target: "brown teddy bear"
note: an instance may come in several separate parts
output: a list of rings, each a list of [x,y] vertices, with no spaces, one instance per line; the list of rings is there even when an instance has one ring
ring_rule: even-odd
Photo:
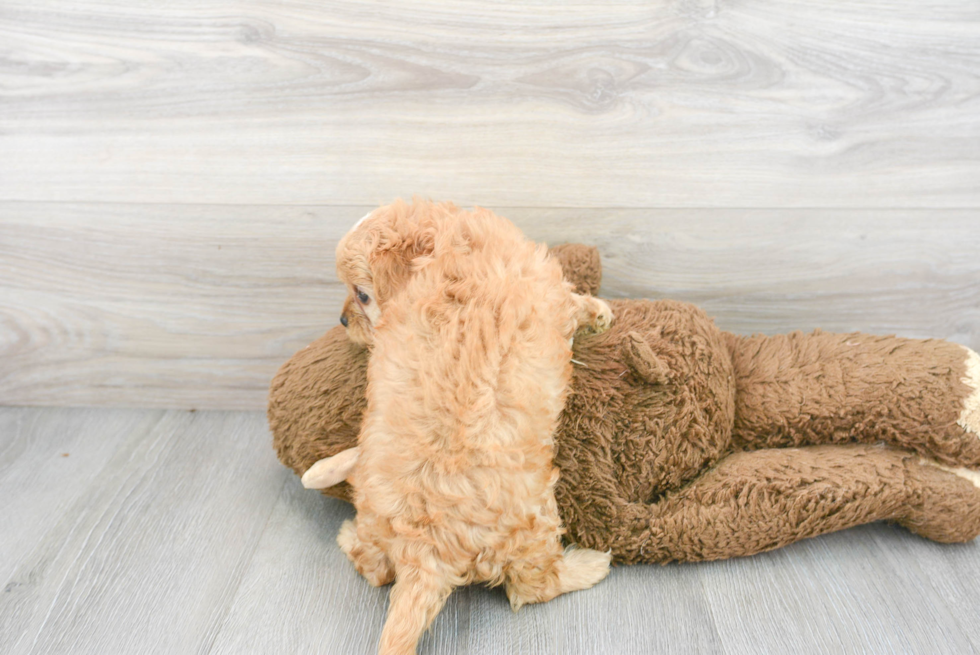
[[[611,300],[615,324],[604,334],[577,337],[574,344],[574,377],[556,436],[555,463],[562,472],[555,493],[569,539],[585,547],[610,551],[620,563],[709,560],[753,554],[809,537],[877,520],[892,520],[927,538],[945,542],[972,540],[980,531],[980,357],[965,347],[943,341],[818,332],[746,337],[723,332],[697,307],[676,301]],[[368,352],[351,343],[339,325],[287,361],[272,382],[268,415],[279,459],[312,485],[333,496],[350,501],[350,488],[342,479],[353,464],[365,394]],[[579,293],[596,293],[601,278],[597,250],[570,244],[552,249]]]

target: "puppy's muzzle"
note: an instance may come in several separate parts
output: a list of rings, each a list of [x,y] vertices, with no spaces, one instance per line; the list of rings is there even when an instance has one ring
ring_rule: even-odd
[[[345,328],[348,327],[348,319],[346,314],[342,314],[340,318],[340,322]]]

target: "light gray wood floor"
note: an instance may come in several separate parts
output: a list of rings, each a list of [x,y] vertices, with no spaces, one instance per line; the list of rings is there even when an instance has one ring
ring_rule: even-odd
[[[0,651],[9,655],[63,653],[312,653],[354,655],[374,652],[386,609],[387,589],[372,589],[358,576],[334,542],[340,523],[353,514],[350,506],[303,489],[295,476],[276,462],[262,413],[103,409],[0,408]],[[980,651],[980,544],[938,545],[891,525],[876,524],[818,538],[751,558],[701,564],[620,567],[597,587],[512,613],[502,590],[473,587],[457,590],[420,647],[421,654],[662,653],[966,653]]]
[[[172,409],[261,410],[275,368],[337,321],[343,291],[334,278],[332,248],[349,225],[375,204],[416,194],[498,209],[538,241],[598,244],[603,255],[607,297],[673,297],[702,304],[723,328],[744,333],[820,328],[946,338],[980,349],[980,7],[975,0],[696,0],[563,2],[295,0],[1,0],[0,5],[0,405],[43,405],[44,410],[0,406],[0,653],[371,653],[380,631],[388,592],[367,587],[333,543],[349,507],[306,491],[275,460],[262,413]],[[501,591],[472,587],[455,592],[423,645],[422,653],[547,653],[974,652],[980,649],[980,545],[939,546],[887,525],[874,524],[751,558],[698,565],[619,568],[599,587],[512,614]]]

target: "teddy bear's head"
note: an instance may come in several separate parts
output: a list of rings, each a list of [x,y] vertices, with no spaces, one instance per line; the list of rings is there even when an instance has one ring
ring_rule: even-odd
[[[356,446],[362,416],[366,406],[367,367],[369,350],[352,342],[343,327],[337,326],[296,354],[281,367],[271,383],[267,415],[276,451],[281,462],[301,475],[315,462]],[[579,244],[567,244],[554,247],[550,252],[561,263],[567,280],[573,284],[577,293],[596,294],[601,281],[601,265],[597,249]],[[351,487],[345,482],[324,489],[325,494],[351,501]]]
[[[368,350],[350,341],[343,327],[338,325],[295,355],[282,366],[272,381],[267,415],[276,451],[281,462],[301,475],[315,462],[356,445],[366,401]],[[351,501],[351,488],[344,482],[324,490],[326,494]]]

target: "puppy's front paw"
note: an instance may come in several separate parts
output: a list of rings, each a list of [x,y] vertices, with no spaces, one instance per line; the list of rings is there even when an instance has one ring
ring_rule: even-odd
[[[606,302],[590,296],[576,296],[579,308],[577,320],[578,328],[592,334],[599,334],[605,332],[611,327],[613,320],[613,312]]]
[[[611,327],[613,320],[613,312],[607,303],[598,299],[593,299],[597,306],[595,317],[591,325],[593,332],[597,334],[607,331]]]

